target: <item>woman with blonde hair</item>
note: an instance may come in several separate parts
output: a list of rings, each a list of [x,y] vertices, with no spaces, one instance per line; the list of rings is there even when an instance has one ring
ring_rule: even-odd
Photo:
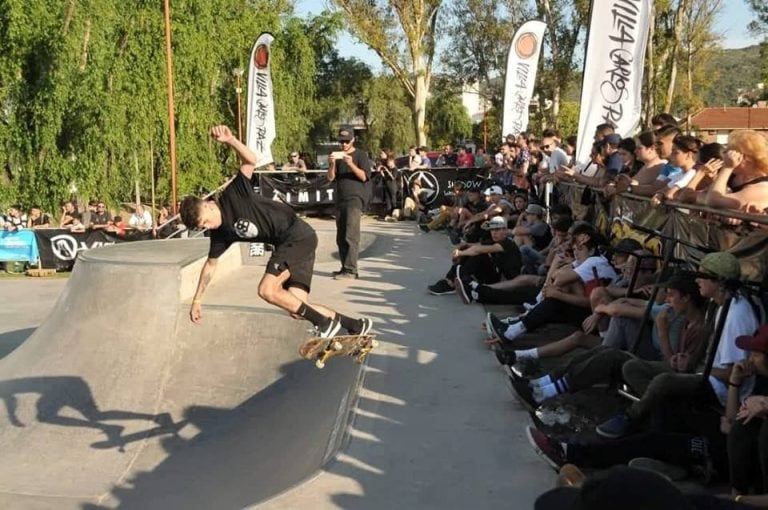
[[[705,204],[711,207],[726,209],[732,209],[763,214],[768,207],[768,138],[753,130],[742,130],[731,133],[724,158],[724,165],[717,174],[711,187],[703,197]]]

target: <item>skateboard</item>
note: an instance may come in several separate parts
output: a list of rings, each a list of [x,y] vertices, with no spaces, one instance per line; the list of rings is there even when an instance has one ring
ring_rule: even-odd
[[[318,369],[324,368],[326,362],[330,359],[337,356],[346,356],[355,357],[356,363],[362,363],[370,351],[378,345],[374,335],[367,334],[365,335],[344,335],[327,338],[313,337],[305,341],[299,348],[299,353],[301,357],[309,360],[315,360],[315,364]]]

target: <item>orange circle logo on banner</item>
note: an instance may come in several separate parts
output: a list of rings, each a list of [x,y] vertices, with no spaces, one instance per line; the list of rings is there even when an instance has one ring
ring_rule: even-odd
[[[518,39],[515,45],[515,51],[519,58],[523,59],[527,59],[531,57],[535,54],[538,44],[537,38],[532,32],[528,32],[521,35]]]
[[[262,44],[258,46],[255,52],[254,59],[255,66],[259,69],[264,69],[268,67],[269,61],[269,50],[267,46]]]

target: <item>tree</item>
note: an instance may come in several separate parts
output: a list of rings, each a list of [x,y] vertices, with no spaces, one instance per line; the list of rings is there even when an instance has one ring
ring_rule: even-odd
[[[448,17],[446,32],[450,42],[441,54],[441,66],[449,76],[460,84],[479,83],[484,99],[489,101],[493,107],[501,109],[503,100],[503,78],[505,74],[507,54],[517,28],[532,15],[525,2],[518,0],[455,0],[447,7]]]
[[[468,113],[461,100],[460,90],[446,83],[436,87],[438,92],[432,95],[428,101],[428,125],[429,136],[433,146],[439,146],[448,143],[453,143],[458,139],[465,139],[472,135],[472,123]]]
[[[331,0],[345,14],[350,31],[362,42],[371,48],[394,74],[412,98],[412,114],[415,138],[420,146],[426,143],[424,128],[427,97],[430,89],[433,61],[435,52],[437,16],[442,0]]]
[[[755,15],[755,19],[753,19],[749,26],[750,30],[756,33],[768,34],[768,4],[763,0],[746,0],[748,5]]]

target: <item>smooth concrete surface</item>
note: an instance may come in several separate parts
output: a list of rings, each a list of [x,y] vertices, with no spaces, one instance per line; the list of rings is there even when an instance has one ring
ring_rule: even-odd
[[[6,490],[7,473],[27,473],[14,477],[30,494],[0,494],[1,508],[250,508],[257,502],[252,485],[283,493],[255,507],[262,509],[495,508],[529,509],[537,495],[553,486],[554,474],[536,456],[523,435],[529,419],[507,391],[503,373],[481,340],[482,306],[464,306],[456,295],[436,297],[426,293],[425,287],[443,275],[448,266],[450,246],[444,234],[420,234],[413,223],[388,224],[365,220],[363,230],[387,240],[360,262],[360,280],[339,282],[328,278],[339,262],[318,257],[311,299],[353,315],[364,313],[373,318],[381,344],[369,358],[357,397],[335,384],[356,366],[348,360],[333,360],[324,372],[296,359],[295,350],[270,347],[281,353],[266,369],[264,359],[247,358],[252,328],[279,328],[280,338],[307,336],[304,330],[288,336],[283,328],[306,327],[263,305],[255,294],[262,269],[243,265],[212,284],[205,298],[203,328],[193,329],[184,320],[188,305],[184,302],[174,309],[178,342],[168,355],[176,368],[155,383],[172,387],[150,413],[171,412],[179,436],[160,426],[161,435],[125,445],[125,452],[93,448],[107,439],[103,430],[55,425],[35,422],[34,406],[40,395],[18,393],[20,417],[39,439],[34,445],[21,439],[29,455],[12,458],[16,469],[0,467],[0,487]],[[104,390],[90,390],[101,410],[116,409],[136,411],[128,397],[139,392],[161,363],[150,359],[132,360],[139,348],[117,348],[122,342],[107,341],[112,357],[143,368],[132,375],[143,383],[125,390],[119,362],[103,365],[94,375]],[[295,434],[286,423],[314,423],[317,416],[332,422],[325,392],[336,392],[339,406],[354,405],[348,443],[316,476],[306,481],[284,475],[325,459],[344,434],[323,440]],[[42,457],[57,465],[75,459],[78,466],[60,476],[81,480],[80,471],[95,471],[103,481],[122,469],[120,480],[103,493],[66,498],[41,496],[40,487],[51,482],[40,470],[27,469]],[[158,316],[122,317],[135,340],[145,328],[162,329]],[[154,424],[139,419],[108,421],[127,428],[120,435],[150,431]],[[56,354],[71,364],[72,357],[38,344],[35,353],[51,362],[43,370],[54,370]],[[99,349],[98,340],[121,334],[101,323],[102,331],[79,353]],[[160,282],[132,290],[132,294],[165,298]],[[6,456],[7,417],[0,406],[0,455]],[[312,221],[322,237],[334,234],[333,222]],[[1,380],[8,364],[34,337],[0,363]],[[253,308],[260,309],[257,321],[273,325],[254,324],[247,315]],[[343,414],[336,410],[334,428],[344,429]],[[66,407],[60,414],[77,417],[78,412]],[[119,406],[112,406],[114,392],[122,394]],[[82,487],[102,487],[85,480]],[[153,338],[165,338],[165,333],[152,332]],[[62,312],[60,302],[51,317]],[[342,370],[340,377],[327,369]],[[136,444],[144,450],[136,456]]]
[[[0,508],[241,508],[274,495],[311,475],[334,455],[342,441],[362,370],[354,363],[331,363],[323,372],[297,357],[298,346],[308,336],[305,324],[258,302],[246,307],[206,307],[204,325],[196,326],[189,323],[187,306],[180,304],[182,265],[191,263],[202,253],[200,240],[130,244],[107,247],[82,256],[48,317],[30,338],[0,362],[0,458]],[[161,263],[151,264],[153,249]]]

